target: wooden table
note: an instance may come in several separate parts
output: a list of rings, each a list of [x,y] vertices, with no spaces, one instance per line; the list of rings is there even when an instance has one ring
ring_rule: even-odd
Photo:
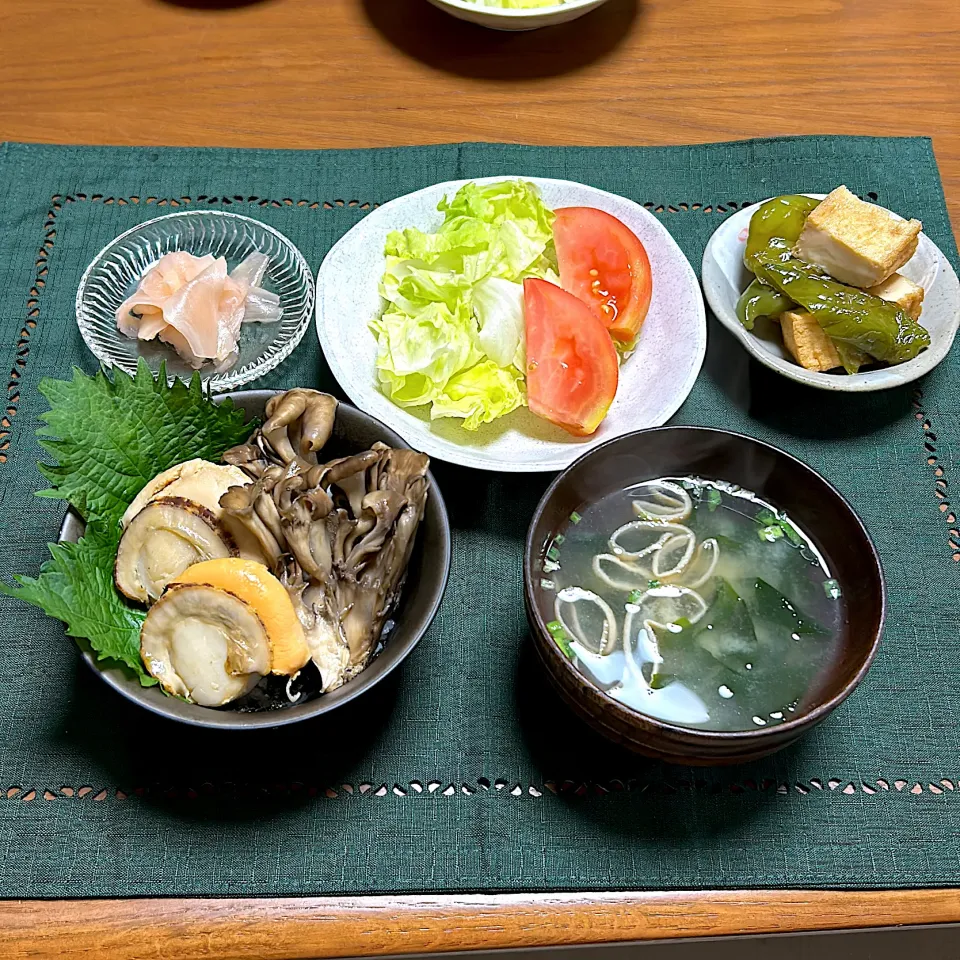
[[[0,36],[0,139],[54,142],[292,147],[352,147],[475,140],[568,144],[672,144],[784,134],[834,133],[933,136],[954,226],[960,225],[960,4],[953,0],[615,0],[580,22],[532,34],[497,34],[459,23],[418,0],[51,0],[39,4],[3,0]],[[0,955],[6,958],[97,957],[257,958],[261,960],[580,943],[960,921],[960,891],[873,893],[785,892],[403,897],[281,900],[158,901],[0,904]]]

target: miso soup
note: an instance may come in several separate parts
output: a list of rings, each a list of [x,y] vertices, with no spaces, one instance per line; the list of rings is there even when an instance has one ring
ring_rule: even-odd
[[[566,528],[547,545],[540,583],[553,614],[548,627],[559,647],[581,673],[610,696],[647,715],[678,725],[721,731],[744,731],[789,721],[836,655],[844,610],[843,591],[809,537],[790,518],[749,491],[721,481],[669,477],[643,483],[611,495],[571,516]]]

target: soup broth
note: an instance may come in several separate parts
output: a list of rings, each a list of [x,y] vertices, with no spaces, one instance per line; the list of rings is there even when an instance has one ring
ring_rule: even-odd
[[[617,492],[572,515],[566,528],[547,545],[540,584],[552,615],[548,628],[562,651],[586,677],[612,697],[645,714],[678,725],[721,731],[741,731],[779,724],[791,719],[836,653],[844,614],[842,591],[812,541],[788,517],[752,493],[730,484],[691,477],[666,477]]]

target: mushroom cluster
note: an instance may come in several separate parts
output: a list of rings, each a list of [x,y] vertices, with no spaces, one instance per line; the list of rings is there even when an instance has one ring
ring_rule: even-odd
[[[378,441],[367,451],[322,463],[318,456],[332,433],[337,402],[333,397],[312,390],[295,389],[271,399],[266,407],[267,419],[246,444],[227,451],[223,461],[243,471],[252,482],[229,489],[219,500],[224,515],[240,523],[257,541],[265,562],[289,591],[301,621],[313,661],[321,673],[324,692],[337,688],[362,670],[372,657],[391,611],[395,608],[426,502],[428,457],[410,450],[390,448]]]
[[[168,691],[207,706],[220,706],[250,691],[268,673],[292,677],[311,660],[319,671],[321,692],[334,690],[363,670],[375,652],[397,602],[427,500],[427,456],[375,443],[370,450],[322,463],[320,456],[334,429],[337,399],[302,387],[271,398],[266,407],[266,419],[245,444],[228,450],[221,465],[198,460],[177,465],[149,482],[125,514],[115,569],[116,587],[130,599],[151,607],[141,632],[141,654],[148,669]]]

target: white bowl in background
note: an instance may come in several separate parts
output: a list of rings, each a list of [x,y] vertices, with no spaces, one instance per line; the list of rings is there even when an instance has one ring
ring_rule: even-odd
[[[960,281],[946,257],[925,234],[921,234],[916,253],[899,272],[924,288],[925,293],[920,322],[930,333],[932,345],[912,360],[900,364],[856,374],[815,372],[801,367],[786,352],[777,323],[766,318],[760,318],[750,332],[739,321],[736,310],[739,297],[754,278],[742,263],[750,220],[761,204],[754,204],[727,218],[711,237],[705,249],[702,265],[702,279],[707,302],[718,319],[759,362],[793,380],[821,389],[845,392],[866,392],[886,389],[910,382],[929,372],[947,356],[960,324]],[[807,194],[822,200],[825,194]]]
[[[498,30],[511,31],[533,30],[542,27],[564,23],[578,18],[602,5],[608,0],[567,0],[552,7],[528,9],[511,9],[490,7],[467,0],[428,0],[435,6],[460,19]]]

